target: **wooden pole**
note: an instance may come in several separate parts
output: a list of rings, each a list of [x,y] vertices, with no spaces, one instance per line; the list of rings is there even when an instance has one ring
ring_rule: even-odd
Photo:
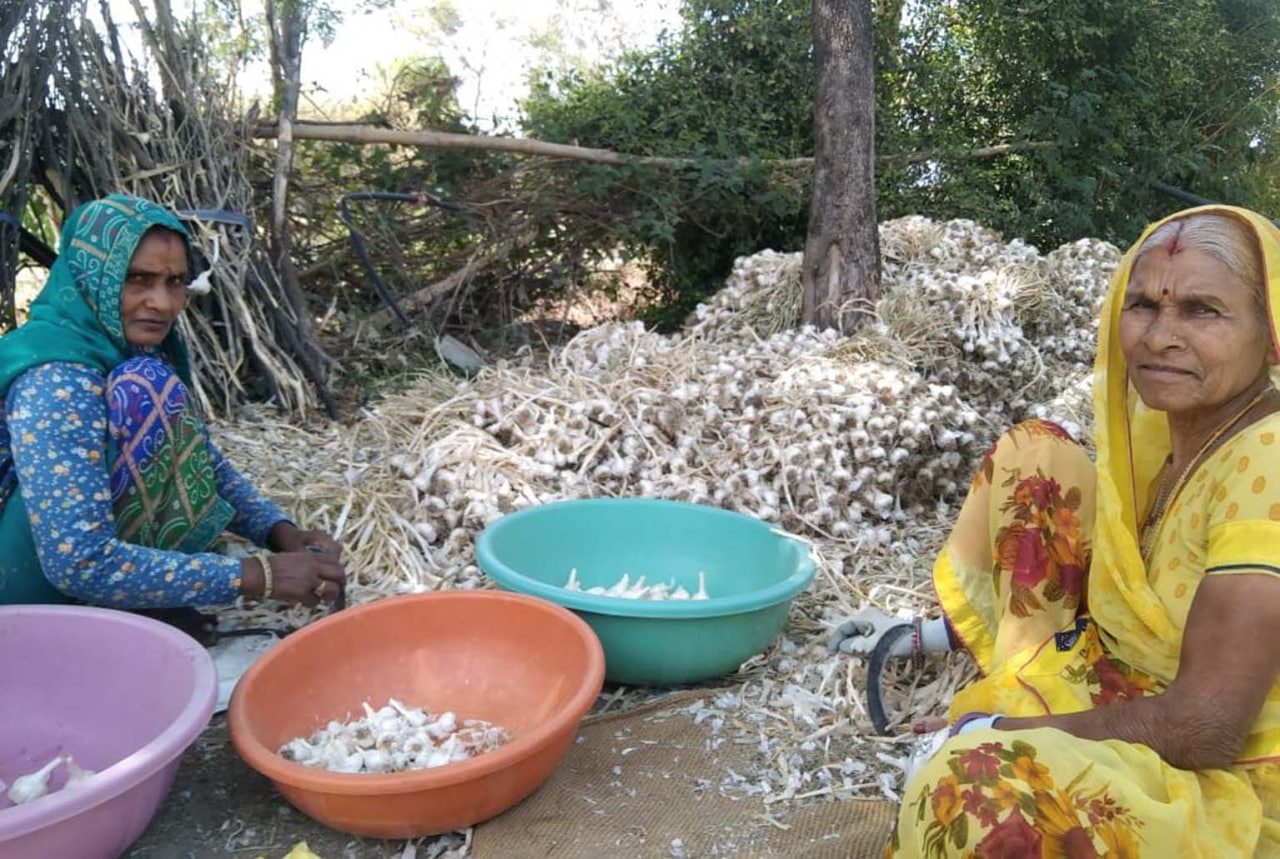
[[[289,124],[291,140],[313,140],[365,145],[380,144],[427,148],[481,150],[550,157],[617,166],[636,164],[666,167],[682,167],[700,163],[696,158],[627,155],[610,150],[547,142],[528,138],[492,137],[425,130],[400,130],[364,125],[319,123],[296,121]],[[1017,141],[966,150],[923,150],[879,156],[878,161],[885,164],[900,165],[952,159],[983,160],[1014,153],[1057,147],[1057,141]],[[775,168],[811,168],[815,160],[811,156],[783,159],[765,159],[762,163]],[[258,123],[252,133],[259,138],[278,138],[281,128],[275,123]]]

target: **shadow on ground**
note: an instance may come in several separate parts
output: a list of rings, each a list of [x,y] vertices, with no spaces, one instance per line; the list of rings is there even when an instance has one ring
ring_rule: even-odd
[[[389,859],[402,856],[405,841],[383,841],[360,838],[331,830],[299,813],[281,797],[269,781],[243,763],[230,743],[225,716],[217,716],[186,753],[170,794],[144,834],[126,855],[127,859],[198,859],[221,856],[280,859],[299,841],[306,841],[312,851],[325,859]]]

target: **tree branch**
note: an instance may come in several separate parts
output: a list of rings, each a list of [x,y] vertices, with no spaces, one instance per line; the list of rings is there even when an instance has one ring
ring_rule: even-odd
[[[449,275],[418,290],[401,303],[406,314],[412,314],[429,304],[436,298],[446,294],[460,287],[481,271],[509,256],[514,251],[524,248],[535,240],[536,234],[528,234],[502,243],[492,251],[472,258],[463,266]],[[385,308],[371,314],[368,320],[376,325],[383,325],[395,318],[390,308]]]
[[[682,167],[702,163],[698,158],[629,155],[610,150],[547,142],[528,138],[494,137],[425,130],[406,131],[365,125],[332,124],[299,121],[292,123],[292,140],[314,140],[366,145],[382,144],[428,148],[484,150],[553,157],[617,166],[636,164],[664,167]],[[1019,141],[966,150],[924,150],[878,156],[877,160],[885,164],[898,165],[920,163],[932,160],[982,160],[1018,152],[1058,147],[1058,141],[1043,140],[1039,141]],[[764,159],[761,163],[776,168],[810,168],[813,164],[812,156],[784,159]],[[253,136],[260,138],[274,138],[279,135],[275,123],[259,123],[254,127]],[[737,159],[744,164],[747,159]]]

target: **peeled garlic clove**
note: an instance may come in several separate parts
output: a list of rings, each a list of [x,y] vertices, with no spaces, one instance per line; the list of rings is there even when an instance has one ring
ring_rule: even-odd
[[[457,724],[456,715],[451,711],[446,711],[434,722],[426,727],[427,732],[433,739],[442,740],[450,736],[457,728]]]
[[[302,764],[309,764],[316,758],[320,750],[307,741],[301,738],[295,738],[285,745],[280,751],[281,757]]]
[[[594,595],[601,596],[606,595],[607,592],[605,588],[600,586],[595,586],[587,589],[586,593],[590,595]]]
[[[321,764],[325,769],[343,773],[359,773],[363,766],[363,754],[359,752],[349,753],[338,747],[332,746],[327,749]]]
[[[68,755],[64,758],[68,771],[68,778],[63,788],[77,785],[85,781],[96,774],[95,771],[83,769],[75,762],[73,757]]]
[[[428,716],[423,710],[416,708],[410,708],[393,698],[389,699],[391,706],[398,711],[401,716],[414,727],[420,727],[426,724],[429,720]]]
[[[379,749],[374,749],[365,751],[361,753],[363,768],[369,772],[379,773],[387,771],[391,764],[391,755]]]
[[[698,591],[690,598],[697,600],[711,599],[707,594],[707,574],[699,570],[698,573]]]
[[[48,793],[48,781],[51,774],[63,761],[63,757],[57,756],[37,771],[17,777],[6,793],[12,803],[19,805],[36,800]]]
[[[356,746],[361,749],[368,749],[373,747],[376,742],[376,737],[372,728],[366,723],[361,723],[350,735]]]
[[[628,590],[630,583],[629,574],[624,574],[620,580],[611,587],[606,590],[605,595],[617,597],[623,595]]]
[[[634,585],[625,591],[622,596],[629,599],[643,599],[648,589],[645,584],[645,576],[640,576],[636,581]]]
[[[424,731],[418,731],[406,738],[402,745],[403,751],[410,756],[415,758],[425,753],[429,748],[433,748],[434,744],[428,734]]]
[[[675,590],[671,593],[669,598],[672,600],[680,600],[682,601],[691,599],[690,593],[682,586],[677,586]]]

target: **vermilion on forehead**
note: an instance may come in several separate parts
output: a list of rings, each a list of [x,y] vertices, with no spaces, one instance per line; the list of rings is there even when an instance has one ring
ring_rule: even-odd
[[[1181,253],[1185,252],[1196,254],[1195,250],[1181,243],[1178,252],[1183,263],[1161,262],[1167,259],[1153,254],[1144,256],[1133,269],[1125,289],[1125,298],[1145,293],[1151,297],[1173,298],[1181,302],[1227,303],[1233,294],[1241,292],[1250,293],[1252,288],[1213,257],[1200,254],[1200,258],[1222,269],[1218,273],[1187,268],[1199,264]],[[1139,271],[1144,271],[1146,278],[1140,277]],[[1157,266],[1154,276],[1151,270],[1152,266]]]
[[[1180,243],[1182,233],[1185,228],[1186,220],[1178,222],[1176,231],[1167,246],[1168,257],[1172,257],[1181,251],[1182,247]]]
[[[153,276],[174,274],[185,276],[187,272],[185,247],[180,237],[171,232],[164,231],[150,233],[140,242],[128,267],[128,276],[140,275]],[[170,260],[177,263],[169,266]]]

